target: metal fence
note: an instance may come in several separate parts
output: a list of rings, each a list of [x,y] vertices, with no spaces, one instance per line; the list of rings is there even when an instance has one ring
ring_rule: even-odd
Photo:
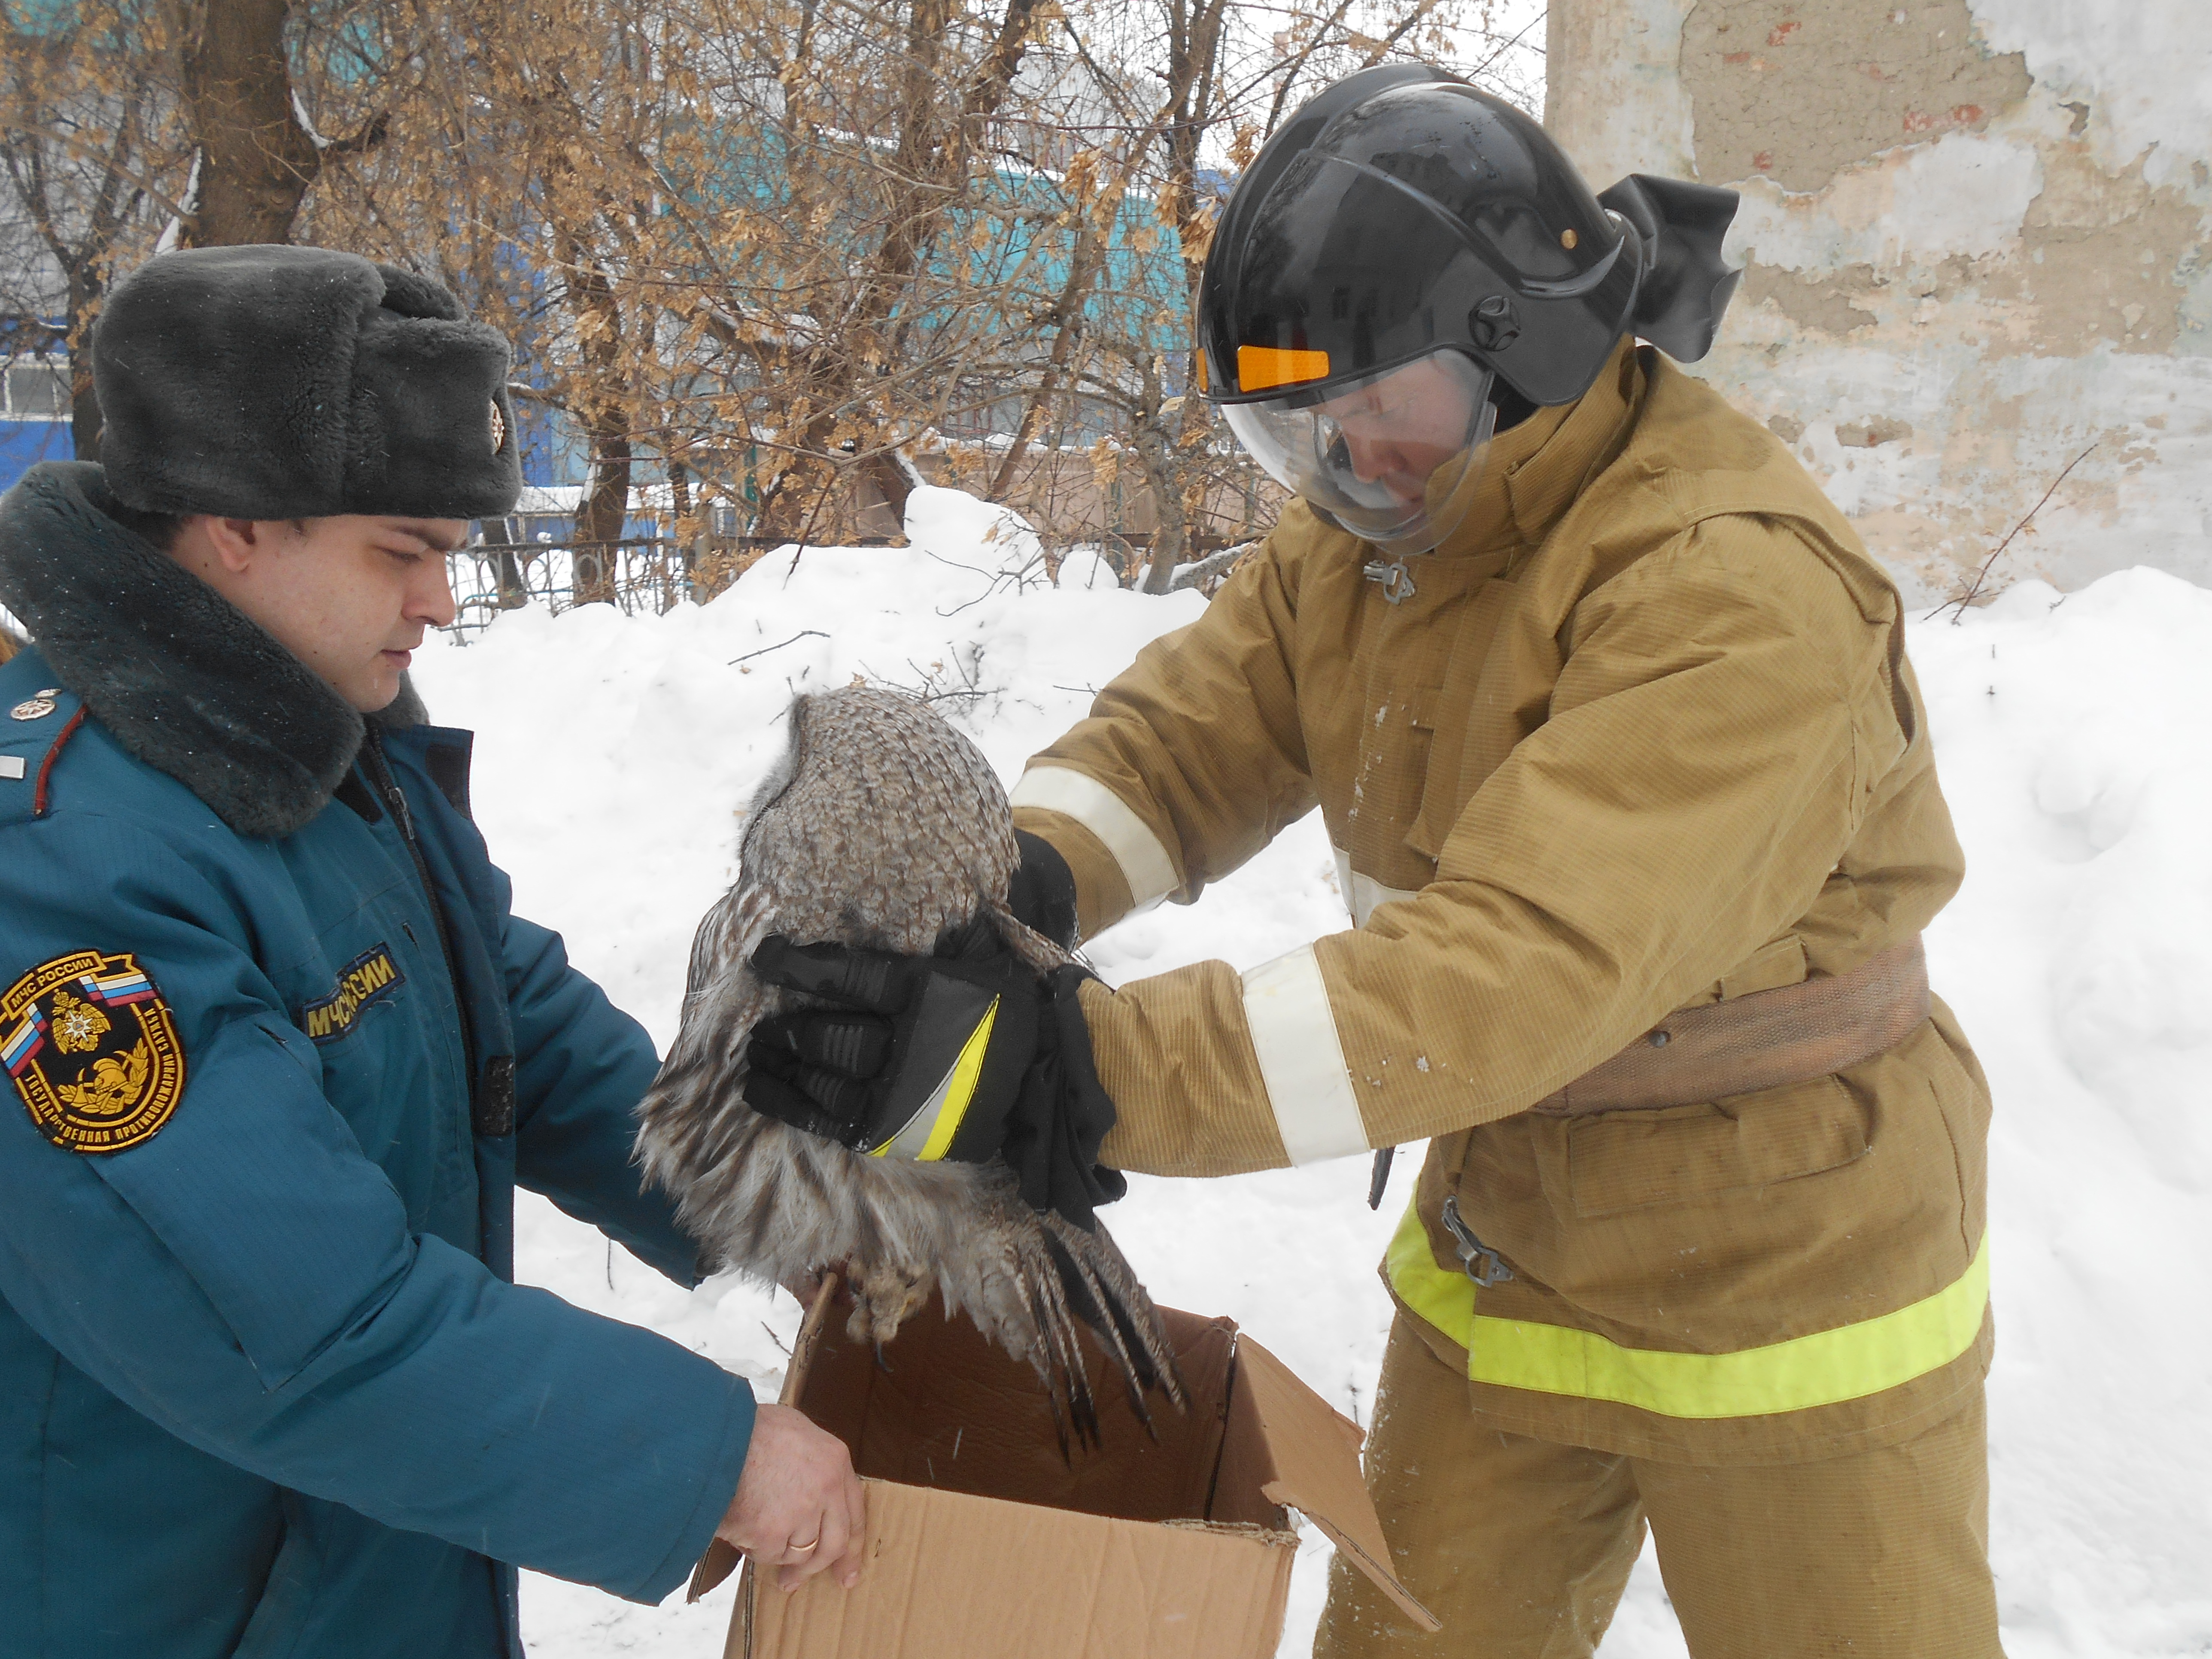
[[[644,538],[611,542],[477,543],[449,554],[449,574],[458,608],[456,621],[445,631],[459,643],[471,643],[501,612],[536,603],[557,614],[586,603],[613,603],[628,614],[662,614],[684,599],[703,604],[725,590],[763,556],[793,544],[783,538],[701,536],[687,545],[668,538]],[[1229,565],[1253,544],[1202,533],[1191,538],[1188,562],[1179,567],[1175,586],[1200,586],[1209,595]],[[1124,583],[1135,580],[1151,553],[1151,532],[1116,533],[1087,544],[1104,556]],[[886,548],[901,544],[885,538],[861,537],[839,544]],[[1054,561],[1074,549],[1055,551]]]
[[[767,537],[700,537],[686,544],[667,538],[644,538],[610,542],[477,543],[449,555],[449,574],[459,611],[455,621],[446,631],[463,644],[471,641],[501,612],[538,603],[556,614],[586,603],[613,603],[628,614],[663,614],[684,599],[702,604],[721,592],[765,552],[785,543]]]
[[[448,556],[449,574],[457,605],[456,620],[447,631],[465,643],[502,612],[536,602],[557,613],[575,605],[580,563],[590,598],[611,598],[628,612],[666,611],[675,603],[679,591],[671,586],[686,574],[677,549],[665,540],[644,539],[609,544],[477,543]],[[603,591],[611,580],[612,594]]]

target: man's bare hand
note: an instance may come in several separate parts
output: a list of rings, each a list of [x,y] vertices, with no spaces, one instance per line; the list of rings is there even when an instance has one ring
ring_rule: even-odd
[[[778,1566],[777,1585],[787,1593],[818,1571],[830,1571],[840,1584],[850,1589],[860,1575],[865,1534],[865,1494],[844,1444],[789,1406],[761,1405],[738,1486],[716,1534],[762,1566]]]

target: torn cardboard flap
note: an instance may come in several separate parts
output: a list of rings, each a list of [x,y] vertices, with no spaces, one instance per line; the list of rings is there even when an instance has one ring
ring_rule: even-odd
[[[1260,1484],[1268,1500],[1297,1510],[1407,1614],[1430,1632],[1441,1630],[1441,1622],[1400,1583],[1389,1569],[1388,1547],[1356,1462],[1362,1431],[1307,1389],[1275,1356],[1249,1337],[1242,1337],[1237,1349],[1237,1383],[1249,1393],[1275,1470]]]

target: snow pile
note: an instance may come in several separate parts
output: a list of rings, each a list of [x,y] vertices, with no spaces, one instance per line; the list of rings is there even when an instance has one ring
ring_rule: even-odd
[[[1968,883],[1929,935],[1932,975],[1977,1045],[1996,1098],[1990,1165],[1993,1276],[1999,1343],[1991,1389],[1993,1545],[2010,1655],[2168,1655],[2212,1650],[2212,593],[2155,570],[2137,568],[2064,598],[2038,581],[2016,586],[1984,611],[1919,628],[1911,647],[1929,701],[1944,783],[1971,863]]]
[[[912,490],[904,512],[904,530],[909,541],[939,560],[966,568],[994,569],[1013,575],[1042,571],[1044,556],[1034,527],[1009,507],[984,501],[959,489],[919,485]]]
[[[1977,1042],[1998,1096],[1990,1179],[1999,1354],[1992,1384],[1993,1544],[2009,1651],[2017,1658],[2201,1652],[2212,1642],[2212,864],[2203,828],[2212,817],[2212,594],[2150,571],[2129,571],[2066,599],[2030,584],[1962,622],[1918,625],[1912,641],[1972,876],[1929,938],[1936,981]],[[1036,581],[1019,521],[948,491],[918,492],[913,548],[771,555],[711,605],[637,619],[595,605],[554,619],[535,607],[501,617],[477,646],[426,647],[416,677],[438,719],[477,728],[477,811],[523,912],[563,930],[574,958],[665,1042],[672,1035],[691,927],[732,878],[738,813],[782,739],[781,711],[793,692],[866,680],[935,696],[1009,780],[1146,641],[1201,614],[1198,596],[1138,597],[1073,560],[1055,588]],[[1139,1179],[1106,1219],[1161,1302],[1237,1318],[1349,1414],[1366,1422],[1389,1312],[1373,1268],[1410,1186],[1405,1163],[1381,1215],[1365,1209],[1364,1160],[1212,1183]],[[659,1329],[775,1391],[797,1309],[727,1282],[683,1293],[537,1200],[520,1213],[520,1274],[583,1305]],[[1309,819],[1194,908],[1156,909],[1097,942],[1096,961],[1116,981],[1214,956],[1248,967],[1346,922],[1319,822]],[[536,1577],[525,1588],[525,1627],[537,1659],[718,1656],[731,1594],[653,1609]],[[1604,1651],[1638,1659],[1683,1654],[1648,1551]],[[1305,1534],[1283,1653],[1304,1654],[1322,1598],[1328,1547]]]
[[[957,489],[920,485],[911,491],[904,511],[903,527],[909,542],[939,563],[1021,590],[1049,584],[1081,592],[1120,586],[1119,577],[1095,545],[1079,546],[1065,555],[1055,574],[1050,574],[1039,535],[1024,518],[1006,506],[986,501]]]

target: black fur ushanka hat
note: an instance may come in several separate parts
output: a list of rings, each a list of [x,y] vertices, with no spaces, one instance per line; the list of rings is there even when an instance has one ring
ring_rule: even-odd
[[[123,504],[152,514],[206,513],[259,520],[359,514],[461,519],[501,516],[511,509],[520,493],[519,447],[507,383],[512,353],[496,330],[464,319],[457,299],[437,282],[341,251],[274,245],[185,250],[158,256],[115,286],[92,331],[93,374],[104,421],[100,454],[108,488]]]

